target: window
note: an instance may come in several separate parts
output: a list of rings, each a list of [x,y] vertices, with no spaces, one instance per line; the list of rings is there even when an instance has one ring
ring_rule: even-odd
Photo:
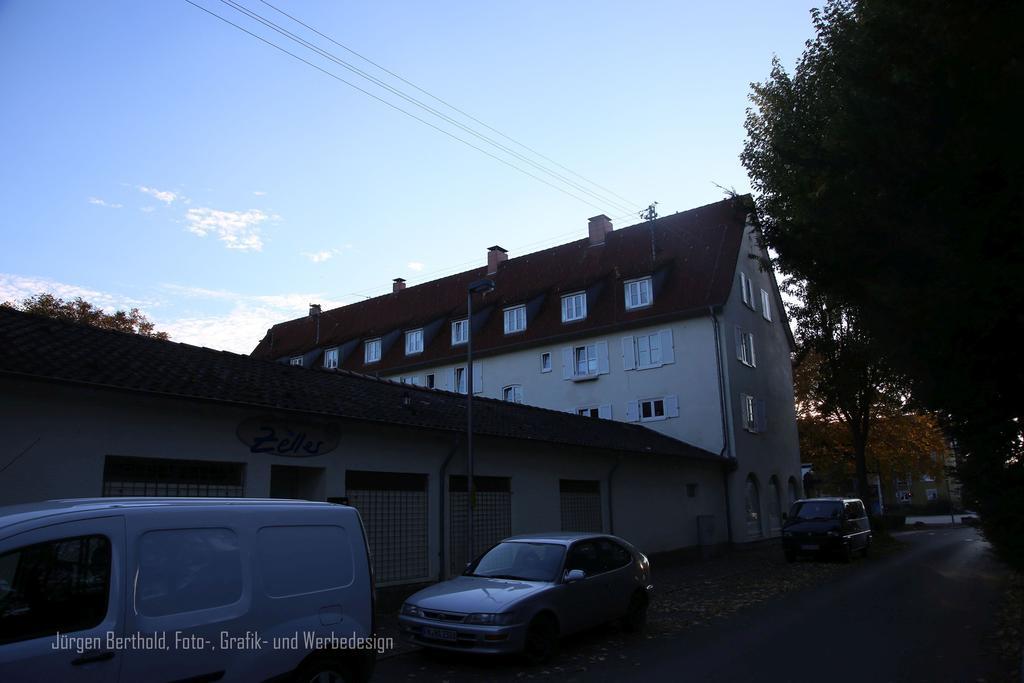
[[[290,358],[290,366],[297,366],[301,367],[303,364],[303,358],[304,357],[300,356]]]
[[[578,377],[596,375],[598,374],[598,361],[595,344],[581,346],[574,347],[573,352],[574,366],[574,375]]]
[[[741,289],[743,303],[752,309],[756,309],[756,303],[754,299],[754,291],[753,284],[749,277],[744,273],[740,271]]]
[[[195,460],[146,458],[123,456],[107,456],[104,465],[102,495],[106,497],[139,496],[222,497],[243,497],[245,465],[241,463]]]
[[[459,367],[454,369],[454,381],[455,385],[454,389],[456,392],[465,394],[467,391],[466,369],[463,367]]]
[[[749,395],[741,394],[741,407],[743,418],[743,425],[745,430],[751,433],[763,433],[766,429],[765,402]]]
[[[339,364],[339,348],[333,348],[325,351],[324,358],[324,368],[331,369],[336,369]]]
[[[599,417],[599,409],[596,405],[591,407],[584,407],[576,409],[576,414],[581,416],[592,417],[596,418]]]
[[[622,341],[623,366],[625,370],[659,368],[666,364],[674,363],[673,335],[671,329],[665,329],[652,334],[624,337]]]
[[[381,357],[381,341],[380,337],[375,339],[367,340],[364,344],[364,362],[368,364],[380,361]]]
[[[650,276],[638,279],[625,282],[625,305],[627,310],[642,308],[651,305],[652,301],[652,289]]]
[[[0,586],[3,592],[0,602],[0,644],[8,643],[91,629],[99,625],[107,614],[111,571],[111,545],[107,536],[93,535],[49,541],[23,547],[0,555]]]
[[[523,397],[521,385],[510,385],[502,388],[502,400],[515,403],[523,403]]]
[[[582,416],[605,419],[612,419],[612,408],[611,404],[603,404],[601,405],[580,407],[576,409],[576,414]]]
[[[510,334],[525,331],[527,326],[525,305],[519,305],[504,310],[504,334]]]
[[[541,354],[541,372],[546,373],[551,372],[552,368],[552,361],[550,352],[545,352]]]
[[[435,388],[435,374],[431,373],[425,376],[425,386],[432,389]]]
[[[561,300],[562,306],[562,323],[577,321],[585,319],[587,314],[586,300],[586,296],[585,292],[579,292],[563,296]]]
[[[938,493],[937,489],[933,488],[927,488],[926,491],[926,498],[928,502],[934,502],[938,500]]]
[[[744,331],[736,327],[737,359],[744,364],[751,367],[756,367],[756,358],[754,346],[754,338],[751,332]]]
[[[659,421],[679,416],[678,398],[675,394],[670,396],[656,397],[627,402],[626,420],[630,422],[640,422]]]
[[[158,617],[233,604],[241,598],[243,587],[242,555],[237,536],[234,531],[226,528],[192,528],[150,531],[142,535],[138,548],[139,567],[135,583],[135,607],[143,616]]]
[[[698,491],[698,483],[689,483],[686,485],[687,495],[690,498],[696,498]]]
[[[467,343],[468,339],[468,319],[464,319],[462,320],[457,320],[452,322],[451,327],[451,343],[453,346]]]
[[[405,333],[405,351],[406,355],[411,355],[421,353],[423,350],[423,330],[421,327],[420,329],[410,330]]]
[[[649,400],[644,400],[640,402],[640,413],[641,421],[646,421],[664,419],[665,415],[663,399],[651,399]]]
[[[769,293],[763,289],[761,291],[762,311],[762,315],[765,320],[772,323],[772,317]]]

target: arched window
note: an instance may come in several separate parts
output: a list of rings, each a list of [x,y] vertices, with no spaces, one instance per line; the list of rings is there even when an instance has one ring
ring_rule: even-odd
[[[758,487],[756,480],[753,474],[749,474],[746,480],[745,491],[746,521],[747,531],[748,537],[759,537],[763,534]]]
[[[779,485],[777,477],[773,475],[770,479],[768,487],[768,508],[769,528],[772,534],[777,534],[781,528],[781,505]]]
[[[790,506],[799,498],[799,492],[797,486],[796,478],[791,476],[788,481],[788,502]]]

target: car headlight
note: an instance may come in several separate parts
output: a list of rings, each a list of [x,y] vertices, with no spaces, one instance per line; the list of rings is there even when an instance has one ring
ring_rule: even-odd
[[[477,613],[471,614],[466,618],[465,623],[469,624],[486,625],[507,625],[513,623],[514,617],[514,613],[510,612],[504,613]]]
[[[419,607],[409,603],[403,603],[401,610],[401,614],[408,616],[419,617],[423,616],[422,612]]]

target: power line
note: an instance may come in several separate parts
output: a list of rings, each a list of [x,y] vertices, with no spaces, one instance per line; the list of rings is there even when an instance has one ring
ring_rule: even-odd
[[[416,115],[373,93],[366,90],[334,73],[319,66],[259,35],[254,33],[218,14],[190,0],[183,1],[197,8],[239,30],[344,84],[427,126],[467,146],[548,186],[596,209],[603,210],[600,206],[546,180],[537,176],[522,168]]]
[[[509,136],[443,99],[435,95],[329,36],[321,32],[293,15],[287,13],[266,0],[259,0],[260,2],[332,43],[427,96],[522,148],[621,200],[625,201],[627,206],[637,206],[636,203],[587,178],[530,147]]]
[[[630,206],[595,192],[557,172],[552,170],[486,135],[481,133],[436,109],[409,95],[325,50],[233,0],[219,0],[224,4],[260,23],[281,35],[331,61],[366,80],[481,140],[579,191],[620,210],[630,209]]]

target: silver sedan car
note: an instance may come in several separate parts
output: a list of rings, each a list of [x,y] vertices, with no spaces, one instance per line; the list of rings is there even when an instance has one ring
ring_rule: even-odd
[[[399,618],[404,638],[424,647],[482,653],[524,653],[531,661],[544,662],[554,653],[559,637],[620,618],[627,631],[644,627],[651,589],[649,559],[625,540],[611,535],[583,533],[517,535],[496,544],[468,566],[463,575],[416,592],[404,604]]]

